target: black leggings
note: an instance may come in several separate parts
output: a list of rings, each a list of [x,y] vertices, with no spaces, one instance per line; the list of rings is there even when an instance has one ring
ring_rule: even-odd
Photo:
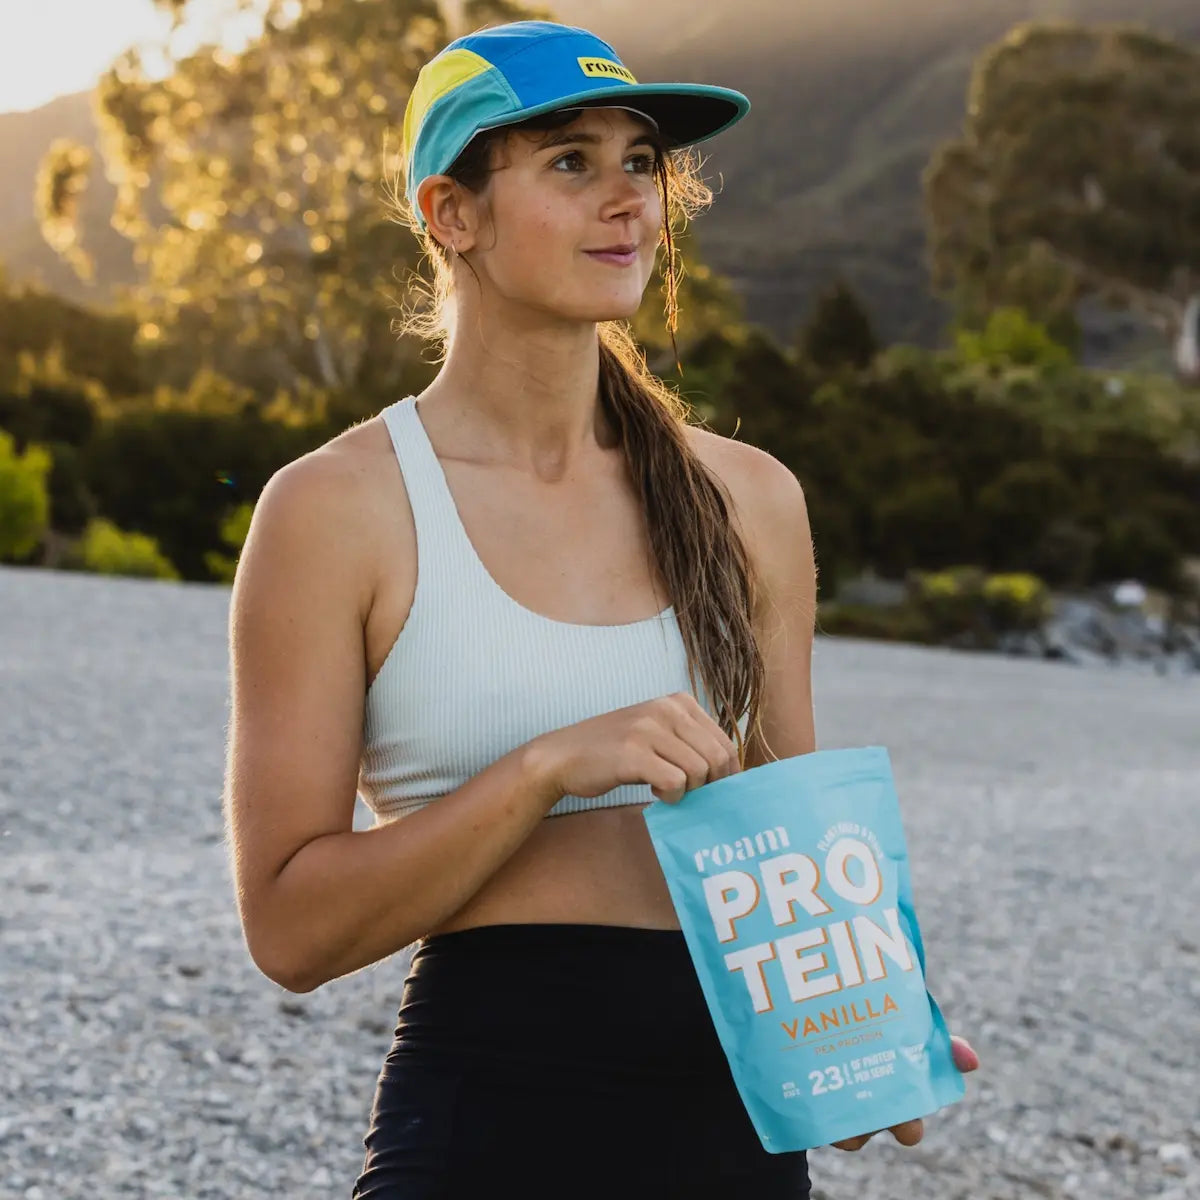
[[[511,925],[486,927],[432,937],[419,945],[405,986],[394,1041],[379,1077],[355,1200],[470,1200],[517,1195],[526,1200],[654,1200],[752,1197],[756,1200],[805,1200],[810,1194],[805,1154],[770,1155],[762,1149],[735,1089],[683,940],[677,932],[588,925]]]

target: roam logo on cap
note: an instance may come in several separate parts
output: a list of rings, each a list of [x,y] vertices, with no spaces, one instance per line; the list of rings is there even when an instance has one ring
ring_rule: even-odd
[[[622,80],[630,84],[636,84],[637,80],[631,72],[620,63],[605,58],[588,58],[582,57],[577,60],[583,72],[587,77],[613,78]]]

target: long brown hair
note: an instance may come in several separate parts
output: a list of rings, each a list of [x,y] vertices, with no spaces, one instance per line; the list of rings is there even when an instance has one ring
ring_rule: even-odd
[[[675,611],[687,653],[692,687],[697,693],[697,671],[720,725],[736,744],[743,763],[749,733],[757,731],[766,668],[752,628],[758,583],[748,553],[732,522],[728,492],[693,452],[684,433],[692,414],[686,402],[651,371],[627,321],[599,323],[599,399],[625,453],[628,469],[639,495],[651,552]],[[673,150],[658,138],[654,172],[665,219],[658,243],[667,247],[663,269],[667,327],[674,348],[681,269],[673,233],[712,201],[712,192],[700,177],[700,162],[690,150]],[[398,333],[412,333],[436,345],[443,359],[452,336],[453,275],[447,250],[421,226],[411,200],[400,191],[406,165],[401,164],[390,192],[395,218],[408,226],[421,243],[432,269],[432,282],[417,277],[414,289],[425,303],[409,307],[397,325]],[[568,108],[477,135],[445,173],[474,193],[483,193],[493,169],[493,148],[514,133],[547,134],[575,121],[579,111]],[[745,739],[737,723],[744,714],[749,718]]]

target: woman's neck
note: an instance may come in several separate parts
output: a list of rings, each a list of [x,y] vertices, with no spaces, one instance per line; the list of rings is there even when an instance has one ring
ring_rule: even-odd
[[[455,338],[441,372],[421,397],[422,404],[461,454],[476,461],[501,463],[548,478],[567,474],[581,457],[613,443],[598,403],[599,351],[595,324],[565,330],[521,332]]]

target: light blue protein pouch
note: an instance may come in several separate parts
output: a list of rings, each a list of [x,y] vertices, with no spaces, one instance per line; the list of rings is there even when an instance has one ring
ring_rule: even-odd
[[[907,855],[889,756],[883,747],[819,751],[757,767],[690,791],[677,806],[658,802],[646,808],[645,819],[735,1083],[764,1147],[773,1153],[806,1150],[927,1115],[963,1096],[964,1079],[953,1063],[946,1025],[925,984],[923,948],[913,903]]]

